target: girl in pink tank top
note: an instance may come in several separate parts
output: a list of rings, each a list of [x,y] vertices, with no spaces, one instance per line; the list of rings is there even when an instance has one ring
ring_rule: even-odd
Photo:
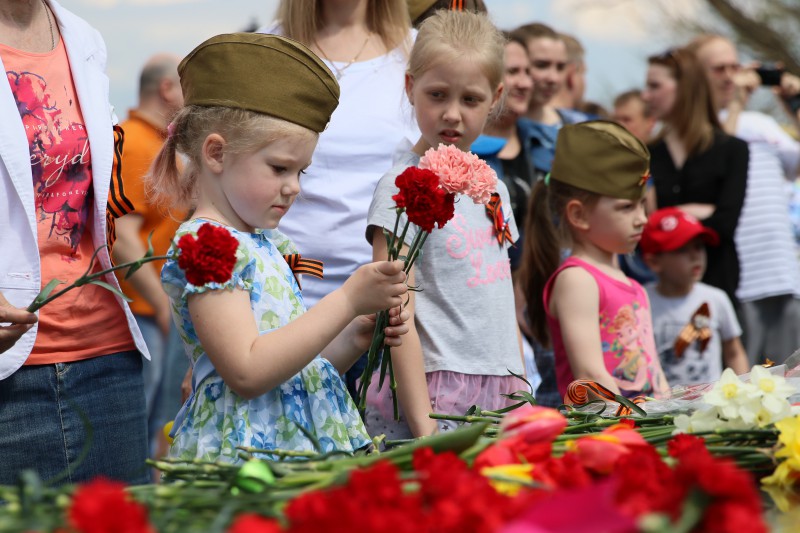
[[[654,341],[649,303],[646,293],[637,282],[626,277],[617,264],[616,255],[633,252],[639,240],[646,220],[644,208],[644,187],[648,177],[649,155],[645,146],[620,125],[604,121],[592,121],[562,128],[559,134],[551,174],[535,187],[525,237],[521,282],[526,296],[534,334],[542,345],[552,347],[555,353],[557,386],[563,397],[570,382],[576,379],[592,380],[619,394],[630,397],[642,394],[659,398],[668,396],[669,388],[660,365]],[[561,250],[571,248],[571,255],[560,265]]]

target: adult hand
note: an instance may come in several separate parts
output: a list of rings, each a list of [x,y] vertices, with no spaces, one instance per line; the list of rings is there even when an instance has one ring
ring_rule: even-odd
[[[12,306],[0,292],[0,324],[5,324],[0,326],[0,353],[3,353],[12,347],[38,320],[36,315],[25,310]]]
[[[761,86],[761,80],[755,69],[759,64],[754,64],[750,65],[744,66],[732,77],[735,86],[734,99],[744,109],[752,93]]]
[[[781,78],[781,82],[779,86],[775,88],[776,94],[783,99],[788,99],[797,96],[800,92],[800,77],[790,73],[784,72]]]

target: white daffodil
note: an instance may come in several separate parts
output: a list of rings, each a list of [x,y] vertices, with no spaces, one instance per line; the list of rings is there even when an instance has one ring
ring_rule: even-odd
[[[710,405],[717,407],[722,417],[731,420],[740,418],[747,423],[753,423],[761,406],[757,397],[756,388],[753,384],[742,382],[732,369],[726,368],[720,379],[704,397],[704,401]]]
[[[744,382],[730,369],[726,369],[722,374],[720,379],[702,399],[711,407],[697,411],[690,415],[682,414],[675,417],[674,421],[676,428],[675,433],[692,433],[712,431],[719,429],[738,430],[746,430],[755,427],[764,427],[791,416],[794,410],[787,399],[796,391],[782,376],[774,375],[762,366],[754,366],[751,372],[749,382]]]
[[[780,420],[791,415],[791,407],[788,401],[788,397],[794,393],[794,388],[788,384],[785,378],[771,373],[765,368],[761,366],[754,366],[750,375],[750,382],[755,388],[755,393],[750,392],[760,399],[761,403],[763,409],[770,413],[770,423]]]
[[[709,409],[695,411],[691,416],[683,414],[677,415],[674,419],[674,423],[676,427],[675,433],[693,433],[713,431],[725,425],[726,421],[721,418],[718,410],[715,406]]]

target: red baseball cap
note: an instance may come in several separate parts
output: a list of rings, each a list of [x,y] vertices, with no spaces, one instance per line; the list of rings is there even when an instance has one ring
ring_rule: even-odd
[[[705,243],[714,246],[719,245],[719,236],[713,229],[705,227],[694,217],[675,207],[666,207],[658,210],[651,214],[644,229],[640,243],[641,250],[645,253],[657,253],[673,251],[679,249],[696,237],[702,237]]]

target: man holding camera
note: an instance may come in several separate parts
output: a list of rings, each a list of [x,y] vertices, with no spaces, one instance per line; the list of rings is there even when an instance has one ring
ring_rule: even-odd
[[[741,319],[745,328],[744,343],[752,364],[759,363],[766,358],[781,363],[800,345],[800,272],[788,209],[787,183],[797,178],[800,161],[800,146],[772,117],[762,113],[745,110],[749,97],[757,87],[771,85],[792,119],[795,126],[800,126],[795,103],[800,92],[800,78],[779,69],[769,68],[741,67],[734,44],[719,35],[704,35],[697,38],[689,45],[705,68],[722,124],[726,132],[748,142],[750,156],[745,200],[735,237],[741,265],[741,275],[737,295],[742,304]]]

